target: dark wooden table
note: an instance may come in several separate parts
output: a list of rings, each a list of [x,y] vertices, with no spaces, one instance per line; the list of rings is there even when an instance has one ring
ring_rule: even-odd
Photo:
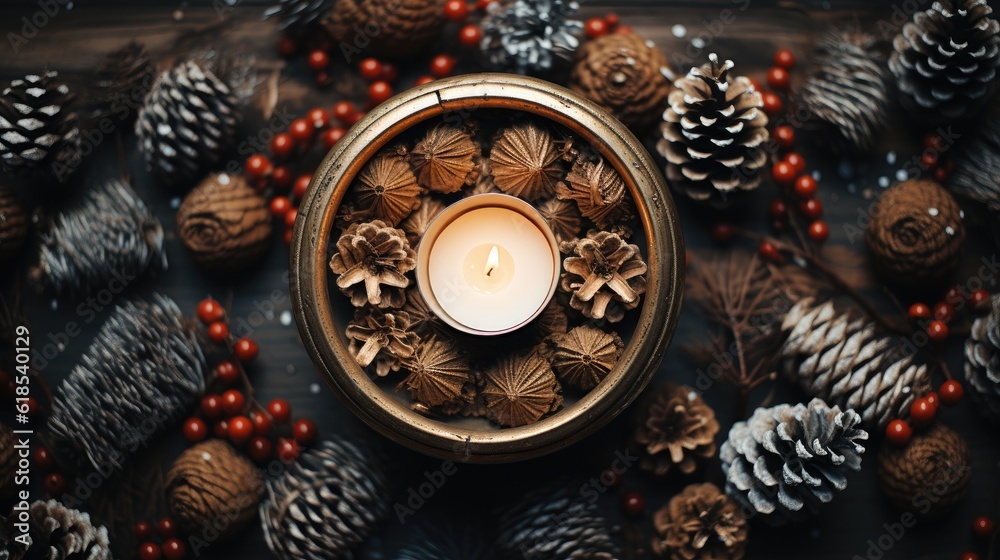
[[[174,214],[178,195],[162,189],[145,173],[131,134],[123,134],[122,157],[113,141],[103,142],[65,194],[44,197],[51,205],[92,183],[130,173],[136,190],[158,215],[167,232],[169,271],[130,290],[131,295],[165,292],[191,314],[200,299],[210,294],[224,301],[231,296],[234,326],[258,309],[268,310],[266,323],[251,332],[261,347],[261,357],[250,372],[260,400],[287,398],[297,414],[314,418],[323,432],[384,445],[394,460],[391,475],[401,495],[441,463],[384,441],[345,410],[322,383],[300,344],[294,324],[288,324],[287,250],[278,238],[265,266],[235,283],[215,280],[196,269],[177,240]],[[132,39],[143,41],[156,59],[167,60],[179,49],[210,45],[256,52],[260,68],[273,74],[278,108],[297,114],[359,92],[356,79],[325,91],[316,89],[301,57],[287,63],[274,54],[275,31],[270,23],[260,23],[261,2],[245,0],[219,18],[212,2],[156,2],[76,2],[72,10],[62,7],[16,54],[6,45],[0,46],[0,77],[3,81],[50,66],[72,82],[84,83],[104,55]],[[762,80],[777,47],[791,48],[804,64],[816,34],[832,22],[859,21],[872,30],[880,19],[892,25],[894,10],[905,9],[909,2],[839,2],[779,3],[761,0],[680,3],[648,0],[643,2],[594,2],[583,7],[583,17],[614,10],[641,35],[653,40],[685,69],[713,52],[735,60],[737,70]],[[516,464],[485,467],[461,464],[456,475],[415,515],[402,524],[392,516],[361,553],[362,558],[389,558],[424,525],[455,525],[461,534],[472,523],[488,529],[494,521],[491,509],[499,497],[517,494],[525,487],[562,475],[583,481],[599,476],[625,447],[631,426],[628,412],[585,442],[545,458]],[[814,520],[790,528],[774,529],[753,525],[748,559],[831,559],[867,557],[871,543],[887,532],[885,525],[899,521],[900,513],[886,504],[877,490],[873,456],[882,437],[874,436],[863,470],[850,478],[850,486]],[[921,522],[893,543],[884,558],[952,559],[975,544],[969,530],[973,516],[998,513],[997,486],[1000,455],[997,432],[978,420],[968,402],[944,413],[944,420],[966,437],[973,452],[973,481],[968,495],[947,518]],[[849,180],[838,173],[841,162],[818,138],[807,139],[802,149],[811,166],[822,174],[821,196],[831,228],[830,252],[864,255],[864,246],[848,232],[878,190],[878,178],[889,176],[916,153],[921,135],[897,115],[889,115],[893,129],[890,139],[853,167],[860,170]],[[707,473],[665,483],[651,481],[634,468],[627,472],[620,487],[602,494],[599,502],[611,521],[619,526],[626,559],[646,558],[634,544],[648,542],[649,516],[638,521],[623,519],[618,503],[627,490],[643,492],[651,513],[686,483],[706,478],[719,481],[718,464],[712,463]],[[704,336],[708,325],[689,305],[656,380],[694,383],[696,368],[683,357],[680,346]],[[73,306],[28,293],[25,307],[36,343],[45,344],[78,317]],[[268,558],[259,527],[250,527],[241,538],[204,550],[205,558]],[[54,385],[70,370],[107,314],[107,309],[42,371],[45,378]],[[707,234],[711,213],[680,202],[689,250],[706,255],[713,246]],[[164,469],[185,445],[173,428],[136,460],[154,470]],[[969,211],[970,241],[965,273],[973,275],[980,256],[994,253],[985,224]],[[717,411],[724,428],[717,438],[721,444],[733,419],[733,394],[718,383],[703,395]],[[0,5],[2,31],[20,32],[22,18],[40,9],[34,1]],[[768,193],[760,193],[753,208],[741,213],[746,225],[763,230]],[[164,513],[161,497],[144,489],[136,496],[136,511]],[[804,399],[799,392],[780,381],[775,398],[790,402]],[[961,371],[959,343],[953,343],[949,362],[953,371]],[[249,137],[262,125],[260,117],[249,119],[243,131]],[[849,272],[878,297],[860,268]],[[687,38],[676,38],[670,29],[676,23],[688,28]],[[27,193],[43,199],[30,183],[17,185]],[[897,152],[897,165],[886,164],[888,151]],[[692,37],[702,37],[704,47],[691,46]],[[19,275],[34,257],[27,251]],[[127,510],[117,509],[115,516],[129,517]],[[768,389],[753,395],[758,403]]]

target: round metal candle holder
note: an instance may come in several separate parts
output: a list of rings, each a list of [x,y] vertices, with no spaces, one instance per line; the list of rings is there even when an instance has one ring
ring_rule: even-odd
[[[440,80],[408,90],[373,109],[332,149],[319,168],[300,207],[291,247],[290,279],[293,308],[301,337],[310,357],[335,394],[365,423],[396,442],[430,455],[469,462],[492,463],[526,459],[558,450],[586,437],[618,415],[638,396],[657,370],[674,330],[681,305],[684,261],[683,241],[676,208],[656,163],[631,132],[603,109],[569,90],[541,80],[506,74],[475,74]],[[557,412],[534,423],[515,428],[474,429],[419,414],[378,386],[351,356],[344,332],[349,317],[335,317],[331,297],[342,297],[333,284],[333,274],[328,265],[336,212],[346,192],[367,161],[409,128],[446,114],[470,116],[480,109],[510,111],[512,116],[528,114],[559,124],[595,148],[622,177],[633,199],[646,242],[643,248],[648,265],[646,291],[638,313],[635,329],[615,367],[597,387]]]

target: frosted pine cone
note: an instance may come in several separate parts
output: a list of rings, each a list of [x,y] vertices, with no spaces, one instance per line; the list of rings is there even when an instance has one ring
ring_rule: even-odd
[[[995,215],[1000,213],[1000,183],[996,179],[1000,174],[1000,118],[994,117],[983,122],[970,143],[964,145],[964,149],[957,152],[955,159],[955,171],[949,182],[949,186],[955,194],[965,197],[984,205]]]
[[[1000,294],[991,296],[991,311],[988,316],[978,318],[974,321],[969,337],[965,345],[965,377],[972,397],[977,404],[977,410],[1000,424]]]
[[[8,546],[0,548],[0,560],[112,560],[108,532],[104,526],[96,526],[91,522],[90,514],[66,507],[55,500],[37,501],[30,506],[28,524],[31,544],[27,548],[16,542],[11,542]],[[4,537],[8,528],[4,527],[0,529],[0,537]]]
[[[583,29],[583,23],[569,18],[580,8],[577,2],[570,0],[512,0],[494,6],[482,21],[483,37],[480,42],[480,49],[484,65],[492,71],[525,74],[536,74],[548,72],[569,61],[580,44],[579,36]]]
[[[580,484],[556,483],[553,489],[546,488],[526,493],[518,502],[508,506],[501,511],[499,517],[498,537],[496,545],[502,559],[589,560],[614,560],[618,557],[605,520],[596,504],[589,502],[583,498],[578,490]]]

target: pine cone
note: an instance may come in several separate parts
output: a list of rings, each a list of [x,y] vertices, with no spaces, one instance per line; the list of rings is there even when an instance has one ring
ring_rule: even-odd
[[[374,219],[381,220],[394,227],[420,206],[420,197],[425,191],[417,182],[416,177],[410,167],[407,157],[399,153],[386,152],[375,156],[365,166],[359,174],[349,194],[359,213]]]
[[[801,386],[807,395],[859,413],[866,426],[884,428],[892,419],[908,417],[911,404],[917,398],[930,391],[930,376],[925,365],[915,363],[912,355],[899,342],[879,334],[874,323],[866,318],[839,311],[831,301],[817,302],[812,298],[805,298],[796,303],[785,315],[782,325],[785,340],[780,350],[786,375]]]
[[[405,302],[405,290],[410,284],[410,280],[406,275],[416,267],[416,253],[410,246],[403,231],[389,226],[379,219],[370,222],[353,224],[337,241],[337,250],[330,262],[331,270],[338,275],[336,283],[343,293],[351,297],[351,303],[358,308],[369,304],[384,309],[399,309]]]
[[[136,118],[136,110],[145,96],[152,88],[156,75],[156,68],[142,44],[132,41],[123,47],[109,54],[96,72],[95,90],[100,106],[99,113],[104,116],[131,121]],[[125,115],[119,115],[125,109]]]
[[[796,91],[794,97],[807,115],[806,125],[816,122],[824,129],[832,131],[836,147],[849,151],[864,152],[870,150],[878,133],[884,129],[890,103],[887,94],[890,76],[885,66],[885,61],[876,48],[877,40],[875,36],[857,29],[835,29],[826,33],[818,40],[813,63],[803,84]]]
[[[502,560],[536,559],[555,560],[615,560],[617,556],[606,522],[597,504],[589,502],[578,492],[579,486],[568,481],[559,481],[546,487],[527,492],[516,502],[508,505],[500,511],[496,547]]]
[[[564,334],[556,335],[550,340],[551,350],[546,357],[562,383],[586,391],[593,389],[605,378],[616,365],[625,345],[617,333],[610,333],[585,325],[581,325]]]
[[[89,190],[79,204],[56,215],[42,233],[37,267],[32,268],[30,275],[37,288],[53,290],[57,295],[78,299],[97,290],[110,289],[124,290],[129,283],[149,272],[159,272],[167,269],[167,258],[164,246],[164,232],[160,223],[129,185],[113,179]]]
[[[444,7],[446,0],[335,0],[329,15],[323,22],[327,31],[338,45],[346,61],[350,63],[356,57],[372,56],[390,58],[407,58],[418,54],[431,44],[446,24],[444,17]]]
[[[986,0],[938,0],[925,11],[917,11],[893,41],[893,52],[889,60],[889,67],[896,78],[902,105],[919,120],[941,123],[968,118],[978,112],[989,98],[1000,59],[1000,23],[991,17],[992,11]]]
[[[17,487],[15,484],[15,473],[18,461],[17,452],[14,447],[15,443],[14,435],[11,428],[0,422],[0,500],[6,500],[14,497]]]
[[[27,213],[19,198],[12,190],[0,187],[0,263],[6,264],[20,254],[28,233],[28,220]]]
[[[328,440],[307,451],[278,478],[266,482],[267,496],[259,508],[266,543],[279,560],[295,560],[303,558],[318,560],[337,560],[351,557],[351,551],[366,539],[389,510],[391,495],[387,490],[387,481],[378,467],[355,446],[345,440]]]
[[[661,128],[663,138],[657,144],[658,152],[667,159],[666,175],[672,186],[694,200],[707,201],[717,206],[732,204],[737,194],[756,189],[761,181],[760,172],[767,162],[767,153],[763,148],[770,137],[766,127],[768,120],[762,109],[762,98],[746,77],[731,77],[730,72],[735,65],[730,60],[721,65],[716,54],[710,54],[710,64],[693,68],[686,77],[677,80],[669,98],[670,107],[664,112]]]
[[[686,474],[692,474],[701,462],[715,455],[717,449],[714,441],[719,428],[714,412],[692,388],[666,383],[655,392],[641,410],[638,423],[632,436],[633,446],[639,450],[641,469],[657,476],[664,476],[674,467]]]
[[[147,445],[166,426],[183,418],[204,391],[206,364],[192,324],[184,318],[174,302],[158,294],[151,302],[140,300],[130,301],[116,308],[99,330],[93,343],[55,392],[48,422],[58,455],[65,452],[70,466],[85,470],[92,468],[102,472],[120,469],[132,452]]]
[[[566,177],[565,182],[558,183],[556,189],[556,197],[563,200],[573,200],[583,216],[591,220],[601,229],[608,229],[631,219],[634,215],[633,204],[624,182],[618,173],[601,158],[596,162],[577,161]]]
[[[587,237],[573,242],[562,243],[561,251],[570,255],[564,259],[562,279],[559,286],[562,291],[571,295],[570,306],[589,318],[598,320],[606,318],[610,323],[623,320],[625,311],[637,308],[646,287],[646,264],[643,260],[638,246],[629,244],[614,232],[589,232]]]
[[[747,520],[737,504],[712,483],[689,485],[653,515],[653,523],[657,535],[652,542],[653,551],[662,558],[672,560],[692,560],[701,559],[724,560],[740,560],[744,556],[749,529]]]
[[[448,194],[458,191],[467,185],[475,184],[479,176],[479,160],[481,156],[481,148],[468,131],[443,123],[430,130],[414,147],[410,154],[411,165],[420,185],[432,191]]]
[[[93,525],[89,514],[66,507],[55,500],[43,501],[38,500],[29,507],[29,533],[31,545],[26,548],[18,542],[10,542],[8,547],[0,549],[0,560],[30,560],[34,559],[57,560],[112,560],[107,528]],[[15,520],[12,515],[7,521],[10,525]]]
[[[312,28],[318,26],[323,19],[329,14],[333,3],[332,0],[278,0],[278,3],[264,10],[264,19],[270,19],[274,18],[278,20],[277,28],[288,35],[297,36],[305,35]]]
[[[569,83],[571,89],[594,101],[607,110],[626,125],[638,130],[646,130],[659,120],[668,104],[668,95],[672,87],[669,77],[673,75],[666,57],[650,42],[644,40],[636,33],[618,33],[606,35],[586,43],[581,49]]]
[[[761,514],[768,523],[775,525],[802,520],[817,512],[821,504],[831,501],[837,492],[846,488],[848,471],[859,471],[864,447],[859,443],[868,439],[868,433],[859,428],[861,417],[852,410],[841,411],[838,406],[830,407],[820,399],[814,399],[807,405],[780,405],[769,408],[758,408],[748,421],[736,422],[720,452],[723,470],[727,478],[726,492],[746,509]]]
[[[558,409],[562,403],[561,388],[549,364],[535,353],[525,356],[505,356],[482,372],[483,386],[480,394],[486,410],[486,417],[503,427],[516,427],[534,423],[545,415]]]
[[[1000,183],[996,179],[1000,174],[1000,118],[994,117],[982,123],[974,138],[955,154],[955,171],[951,176],[949,186],[954,193],[985,205],[994,214],[1000,213]]]
[[[483,37],[480,42],[481,57],[484,65],[491,71],[525,74],[537,74],[548,73],[570,60],[580,44],[579,36],[584,27],[581,21],[569,19],[579,8],[577,2],[570,0],[514,0],[495,5],[481,22]]]
[[[411,330],[409,316],[404,312],[386,313],[373,309],[357,309],[353,320],[346,329],[346,336],[350,341],[349,350],[363,369],[375,361],[377,376],[386,377],[390,371],[398,371],[402,365],[403,360],[413,358],[421,339]]]
[[[564,171],[560,162],[561,156],[549,131],[533,123],[525,122],[507,128],[499,132],[490,152],[490,163],[495,185],[505,193],[531,201],[552,196],[558,181],[563,175]]]
[[[159,75],[139,112],[135,127],[140,149],[148,166],[163,180],[175,184],[195,179],[204,168],[218,161],[234,140],[240,113],[240,104],[230,85],[194,61],[185,61]]]
[[[60,182],[65,181],[81,162],[81,142],[78,115],[69,109],[75,98],[66,84],[57,81],[57,72],[49,71],[41,75],[28,74],[23,78],[12,80],[0,95],[0,166],[10,173],[16,173],[50,168],[45,171],[54,175]]]
[[[463,355],[453,339],[441,339],[431,338],[421,342],[412,356],[402,362],[409,374],[397,387],[397,391],[405,387],[414,400],[428,407],[435,408],[441,407],[445,413],[455,413],[470,402],[475,393],[475,389],[471,380],[468,361]]]
[[[975,319],[968,339],[965,344],[965,377],[977,410],[995,422],[1000,423],[1000,294],[991,296],[991,307],[989,315]]]
[[[878,471],[879,487],[895,507],[922,516],[935,516],[948,513],[965,494],[971,477],[970,451],[964,439],[958,434],[937,421],[924,431],[916,432],[910,442],[903,447],[882,444],[878,459]]]

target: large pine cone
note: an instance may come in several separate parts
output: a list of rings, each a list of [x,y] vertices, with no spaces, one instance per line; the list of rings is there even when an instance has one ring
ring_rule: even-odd
[[[974,321],[969,337],[965,345],[965,377],[970,389],[971,396],[977,404],[976,409],[996,422],[1000,423],[1000,293],[991,297],[991,309],[988,316],[978,318]]]
[[[303,558],[318,560],[338,560],[350,557],[351,551],[365,540],[388,511],[391,496],[386,489],[386,479],[373,461],[352,444],[341,440],[329,440],[306,452],[277,479],[266,481],[267,495],[259,509],[266,542],[273,553],[281,560],[297,560]]]
[[[963,144],[963,149],[955,153],[955,170],[949,182],[949,186],[954,193],[985,205],[994,214],[1000,213],[1000,183],[997,179],[1000,175],[1000,118],[994,117],[982,123],[971,142]]]
[[[693,473],[701,461],[714,456],[716,449],[714,439],[720,428],[714,412],[692,388],[666,383],[654,393],[640,414],[639,421],[632,438],[633,444],[639,450],[641,468],[658,476],[666,475],[673,467],[685,474]]]
[[[785,341],[780,351],[786,375],[798,383],[809,396],[820,398],[829,403],[857,411],[867,426],[883,428],[893,419],[908,417],[910,406],[915,399],[930,391],[930,378],[926,365],[914,363],[912,353],[907,353],[900,343],[878,333],[875,324],[868,319],[838,310],[831,301],[819,303],[810,297],[796,303],[785,315],[782,325]]]
[[[445,26],[444,11],[445,0],[335,0],[329,15],[323,23],[348,63],[366,56],[373,56],[397,59],[416,55],[431,44]]]
[[[905,447],[882,445],[878,458],[878,471],[879,487],[895,507],[922,516],[934,516],[946,513],[964,496],[971,476],[970,452],[965,440],[958,434],[937,421],[925,431],[917,432]]]
[[[646,276],[647,266],[637,245],[626,243],[618,234],[604,231],[591,231],[585,238],[561,244],[561,251],[569,255],[564,259],[562,276],[559,287],[561,291],[571,295],[570,307],[579,311],[588,318],[598,320],[606,318],[609,322],[620,322],[624,317],[625,311],[637,308],[646,289]]]
[[[15,479],[15,472],[17,469],[17,452],[14,447],[16,441],[11,428],[0,422],[0,500],[5,500],[14,496],[16,490]]]
[[[275,4],[264,11],[264,19],[276,18],[278,22],[277,26],[279,30],[290,35],[297,36],[305,34],[309,29],[319,24],[331,10],[332,0],[280,0]]]
[[[490,71],[537,75],[552,72],[570,60],[580,44],[579,36],[585,27],[582,22],[571,18],[579,8],[579,3],[573,0],[511,0],[494,5],[480,23],[484,34],[479,46],[482,62]]]
[[[66,84],[57,81],[57,72],[51,71],[41,75],[30,74],[22,78],[13,80],[0,94],[0,166],[12,173],[43,169],[49,167],[48,171],[61,181],[65,180],[78,166],[81,160],[79,118],[69,108],[75,97]]]
[[[7,547],[0,547],[0,560],[31,560],[35,559],[56,560],[112,560],[107,528],[103,526],[94,526],[88,513],[68,508],[53,499],[46,502],[36,501],[29,507],[29,532],[31,544],[27,549],[16,542],[9,542]],[[0,532],[0,546],[11,531],[12,527],[4,527]],[[7,519],[8,524],[13,523],[13,515]]]
[[[653,515],[653,522],[656,535],[651,546],[655,553],[663,558],[673,560],[739,560],[744,556],[749,528],[747,519],[736,503],[712,483],[689,485]]]
[[[331,270],[337,275],[336,284],[344,294],[350,297],[353,305],[360,308],[370,305],[383,309],[400,309],[405,302],[405,291],[411,281],[406,275],[416,267],[416,252],[411,248],[404,231],[390,226],[379,219],[368,222],[352,224],[337,241],[336,250],[330,262]]]
[[[570,78],[569,87],[599,104],[628,126],[640,130],[647,129],[660,119],[668,103],[668,95],[673,86],[667,76],[673,76],[666,58],[660,50],[634,33],[610,34],[584,44],[578,55],[578,60]]]
[[[807,116],[806,125],[820,124],[822,128],[833,132],[837,147],[852,151],[865,151],[871,148],[877,134],[885,127],[889,101],[887,94],[890,75],[885,66],[885,61],[876,48],[877,40],[875,36],[856,29],[834,29],[822,36],[818,41],[813,63],[804,83],[796,91],[795,97]]]
[[[140,149],[148,166],[166,182],[177,183],[192,180],[206,167],[218,161],[234,139],[240,112],[239,101],[228,84],[195,61],[185,61],[159,75],[139,112],[135,127]]]
[[[769,408],[758,408],[749,420],[735,423],[720,451],[723,471],[727,479],[726,492],[749,511],[757,511],[769,524],[776,525],[804,519],[818,511],[821,505],[832,500],[837,492],[846,488],[848,471],[859,471],[865,449],[861,443],[869,438],[867,432],[859,428],[861,417],[852,410],[841,411],[838,406],[830,407],[820,399],[813,399],[808,405],[800,404],[793,406],[784,404]]]
[[[99,110],[100,114],[111,118],[132,121],[136,116],[136,110],[152,87],[156,77],[156,69],[143,45],[134,41],[109,54],[104,63],[96,71],[95,90],[101,106]]]
[[[889,68],[896,77],[902,104],[918,119],[933,122],[947,122],[967,118],[975,114],[989,98],[1000,60],[1000,23],[991,17],[992,11],[986,0],[942,0],[932,3],[928,10],[914,13],[912,21],[905,24],[893,41],[893,52],[889,61]]]
[[[770,136],[766,127],[768,120],[762,108],[762,98],[746,77],[731,77],[730,72],[734,66],[732,60],[720,64],[718,57],[712,53],[709,64],[691,69],[687,76],[677,80],[669,98],[670,107],[664,112],[661,128],[663,138],[657,143],[658,152],[667,159],[666,176],[673,187],[693,199],[721,206],[731,204],[737,194],[756,189],[761,181],[760,172],[767,162],[767,153],[763,148]]]
[[[11,260],[20,253],[28,233],[28,220],[26,211],[16,194],[12,190],[0,187],[0,263],[5,263]]]

